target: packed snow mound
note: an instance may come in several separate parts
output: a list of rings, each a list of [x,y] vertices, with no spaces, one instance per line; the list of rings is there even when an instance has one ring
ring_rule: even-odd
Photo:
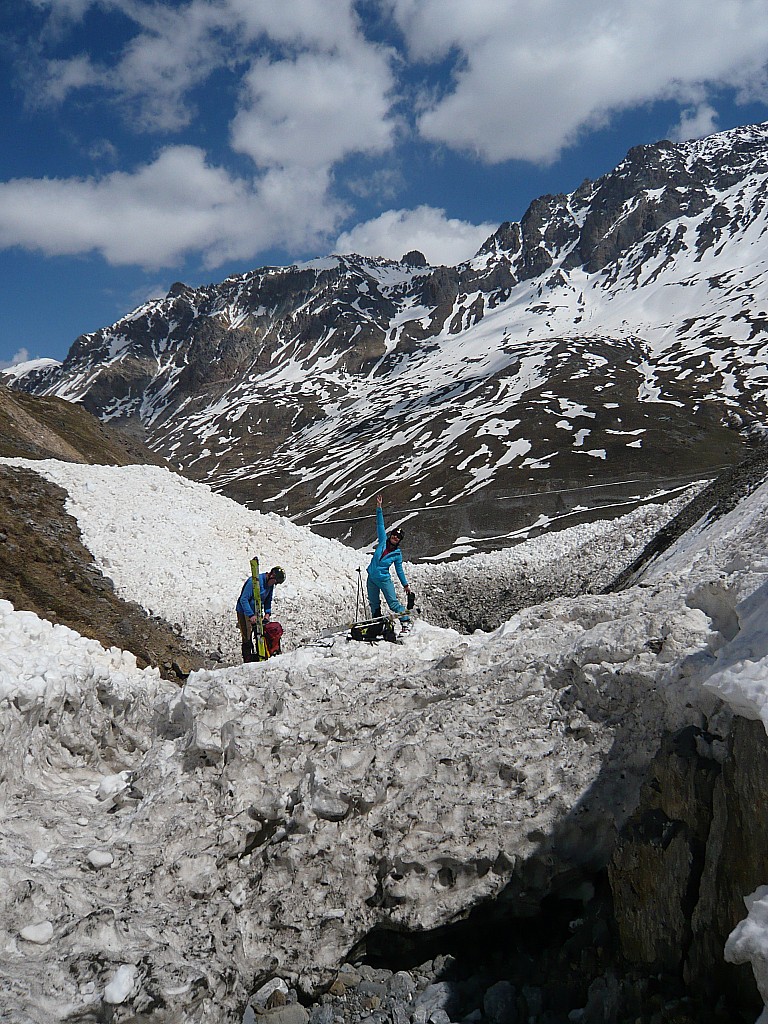
[[[711,571],[716,566],[726,574],[747,570],[757,573],[768,573],[768,548],[765,543],[766,484],[762,484],[744,498],[730,511],[716,519],[711,511],[707,512],[672,545],[652,560],[638,575],[639,580],[656,580],[667,574],[693,575],[700,571]]]
[[[191,643],[203,650],[218,649],[229,663],[241,660],[234,608],[253,555],[258,555],[262,571],[278,563],[287,571],[286,583],[276,588],[272,614],[285,627],[284,649],[291,649],[316,638],[327,627],[368,615],[364,601],[365,573],[375,537],[375,521],[371,510],[371,548],[358,550],[315,534],[274,513],[264,514],[249,510],[207,486],[154,466],[86,466],[54,460],[1,460],[40,473],[67,491],[66,510],[77,520],[84,542],[100,570],[112,579],[117,594],[178,626]],[[511,549],[468,557],[446,565],[410,565],[405,549],[407,576],[417,590],[422,614],[436,625],[493,629],[521,607],[555,596],[599,590],[636,557],[652,534],[662,527],[691,496],[695,488],[666,503],[652,503],[621,518],[574,526],[524,542]],[[468,607],[476,618],[467,619]]]
[[[45,706],[63,697],[74,687],[85,692],[109,683],[110,687],[127,688],[144,691],[156,686],[161,677],[156,668],[138,669],[134,655],[114,647],[106,651],[97,641],[85,638],[63,625],[50,623],[31,612],[15,611],[10,602],[0,599],[0,702],[7,702],[21,709],[40,703]]]
[[[718,653],[712,673],[705,682],[706,687],[716,693],[740,715],[748,719],[761,720],[768,732],[768,622],[765,615],[768,603],[768,581],[736,608],[738,628],[732,641]]]
[[[181,690],[131,659],[0,601],[0,733],[3,737],[2,792],[7,812],[0,823],[5,859],[0,872],[0,982],[9,1015],[22,1024],[117,1014],[152,1019],[156,1007],[170,1008],[187,1022],[236,1022],[256,980],[277,974],[311,993],[329,982],[340,959],[373,928],[428,929],[461,918],[480,902],[502,893],[522,913],[605,864],[615,833],[635,807],[638,790],[663,731],[692,723],[718,732],[728,713],[715,694],[756,716],[764,705],[766,641],[760,620],[767,617],[768,484],[730,515],[699,526],[642,584],[616,594],[562,598],[521,611],[493,633],[466,636],[419,621],[403,644],[366,645],[342,638],[303,647],[263,663],[193,673]],[[328,581],[347,571],[352,595],[360,555],[272,516],[260,516],[164,470],[23,463],[65,486],[88,544],[126,594],[156,612],[195,602],[232,623],[234,603],[254,545],[265,561],[284,564],[302,611],[319,622],[328,618]],[[733,957],[759,958],[757,902],[748,943],[734,938]],[[203,615],[194,610],[185,628],[202,630]],[[277,596],[289,608],[289,583]]]
[[[764,1024],[768,1019],[768,885],[764,885],[745,897],[744,901],[748,916],[737,925],[726,943],[725,956],[727,961],[737,964],[747,963],[751,964],[758,988],[765,1005],[765,1009],[756,1024]]]
[[[527,912],[607,859],[615,830],[630,812],[661,731],[705,714],[712,701],[679,666],[720,643],[701,610],[687,608],[680,594],[664,585],[655,591],[559,602],[529,610],[495,633],[467,637],[418,622],[404,644],[366,645],[341,638],[261,663],[193,673],[182,690],[76,634],[1,604],[0,656],[15,650],[13,677],[19,682],[0,704],[8,813],[0,827],[7,858],[0,895],[0,987],[11,993],[8,1007],[19,1024],[101,1014],[114,1003],[139,1016],[155,1005],[173,1006],[187,1022],[237,1022],[254,980],[277,973],[310,993],[329,983],[338,962],[373,927],[425,930],[459,918],[472,906],[507,889]]]
[[[427,618],[436,625],[495,629],[521,608],[555,597],[601,592],[611,585],[621,571],[636,559],[651,539],[696,495],[703,485],[697,484],[685,489],[683,494],[664,502],[651,502],[618,518],[576,525],[547,533],[499,551],[469,555],[457,561],[444,564],[420,564],[412,570],[410,577],[416,588],[420,607]]]
[[[179,626],[187,639],[203,650],[219,647],[228,660],[239,660],[239,639],[234,608],[255,554],[263,571],[280,564],[286,571],[286,584],[276,587],[273,612],[286,631],[286,646],[299,644],[333,622],[348,619],[354,610],[359,568],[367,565],[367,559],[339,542],[317,536],[276,514],[253,512],[214,491],[163,468],[148,466],[86,466],[52,460],[3,459],[4,463],[37,471],[67,491],[66,510],[77,520],[85,543],[101,571],[113,580],[118,595]]]

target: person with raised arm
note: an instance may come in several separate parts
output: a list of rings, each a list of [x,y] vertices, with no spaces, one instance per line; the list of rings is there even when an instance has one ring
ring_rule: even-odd
[[[406,608],[398,599],[390,573],[393,566],[406,594],[410,595],[411,591],[403,566],[403,558],[400,546],[404,535],[402,528],[396,528],[386,532],[383,508],[383,497],[380,493],[376,498],[377,544],[367,570],[367,593],[373,619],[382,615],[382,594],[390,609],[400,616],[403,628],[407,629],[410,624],[410,617],[406,613]]]

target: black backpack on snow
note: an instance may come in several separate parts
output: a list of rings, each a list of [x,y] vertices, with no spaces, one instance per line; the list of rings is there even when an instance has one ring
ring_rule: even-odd
[[[353,625],[351,628],[351,639],[358,641],[374,642],[382,639],[389,642],[398,643],[395,630],[394,622],[390,619],[386,619],[381,621]]]

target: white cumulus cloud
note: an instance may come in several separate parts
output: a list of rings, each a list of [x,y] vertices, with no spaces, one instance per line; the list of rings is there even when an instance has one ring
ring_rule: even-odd
[[[304,167],[329,166],[353,152],[382,152],[391,145],[395,123],[389,114],[390,104],[386,94],[394,86],[387,60],[382,54],[372,51],[362,56],[304,53],[292,60],[256,61],[246,79],[247,100],[232,122],[233,148],[246,153],[260,166],[290,165]]]
[[[148,0],[24,0],[48,15],[48,32],[30,41],[25,83],[39,75],[36,95],[61,109],[62,124],[85,153],[116,168],[121,153],[130,152],[132,135],[120,135],[114,113],[119,108],[133,133],[159,132],[161,150],[143,165],[105,175],[58,176],[42,164],[38,175],[0,182],[0,246],[17,246],[54,256],[98,252],[111,263],[159,268],[193,255],[212,267],[277,248],[302,254],[324,252],[357,203],[359,220],[372,214],[362,203],[405,204],[396,193],[414,184],[407,168],[424,168],[447,147],[489,162],[520,159],[546,164],[617,112],[661,100],[677,103],[679,120],[669,131],[675,140],[705,135],[718,125],[716,90],[731,86],[742,100],[768,99],[768,25],[763,0],[674,0],[613,0],[430,0],[381,0],[377,5],[349,0],[191,0],[180,4]],[[470,256],[496,227],[452,219],[426,191],[416,209],[393,209],[340,235],[338,246],[395,258],[416,247],[435,263],[454,264]],[[109,44],[77,25],[93,8],[120,28]],[[99,136],[87,141],[82,121],[67,118],[81,109],[80,100]],[[419,162],[410,160],[414,134],[420,135]],[[45,45],[54,34],[57,45],[70,32],[69,48]]]
[[[353,154],[382,155],[394,146],[401,123],[392,106],[398,101],[394,51],[366,37],[353,0],[283,0],[280,4],[254,3],[250,0],[194,0],[181,6],[135,0],[109,0],[108,11],[119,12],[131,29],[106,63],[102,47],[41,63],[36,98],[62,108],[84,89],[83,103],[111,104],[121,111],[133,131],[161,133],[167,140],[194,126],[199,114],[205,131],[212,115],[199,91],[216,72],[230,79],[229,102],[214,112],[223,136],[228,125],[231,148],[213,157],[194,144],[165,146],[154,160],[132,170],[121,169],[104,176],[27,178],[0,183],[0,246],[19,246],[53,256],[98,252],[111,264],[136,264],[150,269],[168,266],[183,256],[198,255],[210,267],[234,258],[255,258],[260,251],[275,247],[301,254],[324,249],[350,211],[335,191],[337,165]],[[30,0],[60,26],[77,21],[102,0]],[[118,160],[118,149],[103,136],[90,152]],[[251,158],[250,170],[235,153]]]
[[[702,103],[697,106],[684,109],[677,125],[669,130],[669,138],[673,141],[682,141],[703,138],[717,131],[717,112],[709,103]]]
[[[355,7],[356,0],[312,0],[282,0],[278,3],[258,2],[251,0],[223,0],[217,7],[223,19],[236,25],[238,31],[245,40],[254,41],[263,36],[279,43],[329,52],[354,51],[365,45]]]
[[[367,256],[379,256],[396,260],[413,249],[423,253],[430,264],[452,266],[471,258],[499,225],[490,223],[476,225],[447,216],[444,210],[423,205],[413,210],[390,210],[341,234],[337,240],[334,249],[336,253],[355,253]]]
[[[453,81],[442,95],[427,98],[417,124],[424,138],[475,154],[490,163],[516,158],[545,163],[554,159],[583,133],[609,120],[612,113],[662,99],[689,106],[691,90],[729,85],[739,90],[743,98],[768,100],[765,65],[768,48],[768,25],[763,0],[724,0],[709,6],[698,0],[647,0],[643,2],[588,0],[576,4],[562,0],[472,0],[388,0],[406,39],[413,61],[433,62],[460,53]]]
[[[0,361],[0,370],[7,369],[11,367],[28,361],[30,357],[27,348],[21,348],[7,361]]]
[[[136,264],[150,269],[170,265],[189,252],[200,252],[210,267],[229,259],[250,257],[262,249],[287,242],[299,249],[310,246],[333,229],[345,211],[328,196],[328,179],[317,172],[273,171],[254,182],[233,178],[223,169],[209,166],[202,151],[190,146],[167,147],[155,161],[131,173],[115,172],[100,178],[54,179],[18,179],[0,184],[0,245],[8,247],[16,245],[50,255],[71,255],[98,252],[112,265]]]

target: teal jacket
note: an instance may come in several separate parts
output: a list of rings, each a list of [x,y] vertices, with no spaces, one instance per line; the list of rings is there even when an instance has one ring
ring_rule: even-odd
[[[377,511],[377,545],[367,570],[369,578],[378,583],[390,579],[390,570],[393,564],[400,581],[404,587],[409,586],[403,567],[403,560],[400,548],[394,549],[384,553],[387,542],[387,534],[385,528],[383,510],[378,506]]]

